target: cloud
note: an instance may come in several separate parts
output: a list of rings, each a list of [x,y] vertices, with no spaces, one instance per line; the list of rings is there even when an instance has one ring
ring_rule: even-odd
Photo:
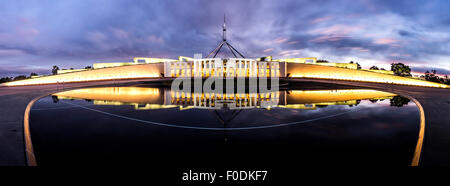
[[[154,43],[164,43],[164,39],[160,36],[159,37],[152,35],[151,35],[147,37],[147,41]]]
[[[4,76],[13,77],[20,75],[25,75],[27,76],[31,74],[31,72],[33,72],[41,75],[50,73],[51,71],[51,69],[47,69],[39,67],[29,66],[0,66],[0,77],[6,77]]]
[[[444,74],[450,75],[450,70],[442,68],[437,68],[421,67],[412,67],[411,70],[416,73],[419,74],[423,74],[427,71],[436,70],[436,73],[441,76],[446,75]]]
[[[346,35],[355,32],[359,31],[363,28],[360,26],[355,26],[338,24],[329,27],[325,27],[312,30],[312,31],[309,32],[313,34],[332,35]]]
[[[280,44],[284,43],[288,41],[288,38],[278,38],[273,41],[275,44]]]
[[[331,35],[322,35],[324,36],[320,36],[309,41],[312,42],[330,42],[344,40],[342,39],[348,38],[347,36]]]
[[[138,0],[131,2],[124,0],[111,1],[107,0],[85,1],[71,0],[59,1],[45,0],[39,1],[7,0],[0,8],[0,66],[21,69],[20,65],[38,67],[47,69],[56,63],[61,66],[79,68],[99,61],[127,61],[136,56],[145,56],[175,58],[180,55],[191,56],[195,53],[202,53],[205,57],[221,40],[223,15],[227,17],[227,35],[230,43],[247,57],[257,57],[269,55],[276,57],[310,57],[327,58],[334,61],[358,61],[364,66],[374,64],[389,64],[393,61],[402,61],[432,67],[438,65],[445,69],[449,69],[450,47],[449,1],[384,0],[378,1],[354,1],[350,3],[345,0],[322,1],[288,0],[273,1],[265,0],[251,0],[247,1],[233,0],[228,1],[222,0],[215,1],[201,0],[185,1],[163,0]]]
[[[21,50],[15,49],[0,49],[0,56],[20,56],[25,54],[25,52]]]
[[[409,57],[412,55],[408,54],[404,54],[396,53],[391,53],[390,56],[395,57]]]
[[[396,39],[390,38],[381,38],[377,39],[373,42],[376,44],[384,45],[388,45],[394,47],[400,46],[399,45],[400,41]]]
[[[299,50],[282,50],[284,51],[280,51],[278,55],[281,57],[293,57],[297,56],[301,54],[301,51]]]
[[[315,24],[328,21],[333,18],[331,17],[333,16],[324,16],[326,17],[322,17],[316,18],[310,21],[311,24]]]
[[[114,34],[116,38],[121,39],[128,39],[129,37],[129,33],[126,31],[122,29],[117,28],[113,28],[111,29]]]
[[[273,48],[269,48],[267,49],[266,49],[262,52],[267,53],[271,52],[275,49]]]

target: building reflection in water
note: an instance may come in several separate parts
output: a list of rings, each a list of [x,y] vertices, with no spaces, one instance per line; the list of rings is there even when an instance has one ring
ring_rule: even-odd
[[[219,109],[223,108],[232,109],[244,109],[259,108],[270,109],[276,107],[296,109],[315,109],[318,107],[332,105],[357,105],[360,100],[379,100],[390,99],[395,101],[398,96],[396,94],[374,90],[366,89],[351,89],[329,90],[282,90],[275,92],[261,93],[229,94],[199,93],[193,93],[175,92],[168,89],[160,88],[130,87],[103,87],[99,88],[89,88],[73,90],[52,94],[54,100],[65,99],[84,99],[92,102],[96,105],[132,105],[137,110],[144,110],[168,108],[174,108],[178,107],[181,110],[193,108],[208,109]],[[399,104],[394,104],[394,106],[399,106]]]

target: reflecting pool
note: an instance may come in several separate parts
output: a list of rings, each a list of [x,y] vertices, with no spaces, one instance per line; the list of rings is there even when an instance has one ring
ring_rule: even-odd
[[[367,89],[289,89],[265,93],[249,92],[242,94],[184,93],[158,87],[135,86],[131,87],[109,87],[78,89],[57,93],[39,100],[35,103],[30,112],[30,129],[33,146],[38,165],[130,165],[211,167],[212,166],[319,166],[342,165],[373,166],[407,166],[411,164],[418,141],[420,115],[417,106],[407,98],[391,93]]]

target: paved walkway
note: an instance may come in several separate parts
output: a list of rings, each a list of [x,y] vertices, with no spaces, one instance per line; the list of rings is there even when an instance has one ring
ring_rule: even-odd
[[[302,79],[291,80],[293,81],[306,82],[320,82],[359,86],[366,87],[397,93],[403,95],[408,95],[417,99],[422,105],[425,111],[426,124],[425,125],[425,136],[420,165],[450,165],[450,89],[427,88],[368,83],[326,80]],[[60,91],[83,87],[104,86],[114,84],[134,83],[145,80],[122,80],[98,82],[82,83],[67,84],[63,86],[59,85],[25,86],[21,87],[0,87],[0,161],[0,165],[26,165],[26,160],[24,148],[23,123],[23,119],[26,106],[33,99],[44,94],[49,94]],[[144,81],[153,81],[156,79],[147,79]]]

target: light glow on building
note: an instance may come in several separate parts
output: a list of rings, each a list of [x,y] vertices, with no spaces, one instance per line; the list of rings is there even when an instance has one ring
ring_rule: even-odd
[[[43,76],[36,78],[9,82],[4,84],[7,86],[35,85],[52,84],[59,84],[81,82],[85,82],[107,80],[131,79],[146,78],[156,78],[161,77],[161,73],[164,67],[163,63],[157,63],[155,64],[144,64],[123,66],[111,68],[105,68],[89,70],[48,76]]]
[[[351,69],[322,66],[307,64],[287,64],[287,71],[292,78],[306,78],[329,79],[342,80],[351,81],[372,82],[376,83],[395,84],[403,85],[420,86],[440,88],[448,88],[448,85],[432,82],[416,79],[411,78],[379,73],[362,70],[355,70]]]
[[[321,90],[293,90],[288,93],[285,91],[281,91],[262,93],[234,93],[228,94],[224,93],[220,94],[210,93],[191,93],[179,92],[155,88],[133,87],[103,87],[99,88],[88,88],[68,91],[52,94],[59,99],[79,99],[92,100],[95,105],[110,105],[114,106],[125,105],[131,105],[137,110],[161,109],[166,108],[178,108],[182,110],[194,108],[207,109],[220,109],[224,107],[231,109],[242,109],[261,108],[270,109],[275,107],[297,109],[316,109],[316,106],[325,105],[353,105],[357,104],[357,100],[376,99],[390,99],[397,95],[395,94],[381,91],[366,89]]]

